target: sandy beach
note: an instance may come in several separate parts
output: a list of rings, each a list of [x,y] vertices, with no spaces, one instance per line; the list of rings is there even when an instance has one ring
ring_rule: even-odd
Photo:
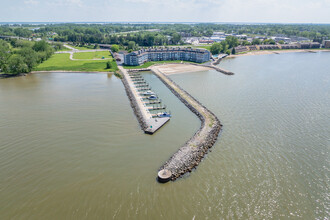
[[[191,72],[204,71],[210,70],[212,68],[206,68],[208,67],[194,65],[186,64],[167,64],[163,65],[160,65],[156,66],[158,70],[167,75],[183,73]]]
[[[226,58],[230,58],[242,56],[260,55],[275,54],[287,53],[304,52],[309,52],[314,53],[320,51],[326,52],[330,52],[330,48],[329,50],[317,50],[299,49],[292,49],[288,50],[263,50],[253,51],[241,54],[231,55],[230,55]]]

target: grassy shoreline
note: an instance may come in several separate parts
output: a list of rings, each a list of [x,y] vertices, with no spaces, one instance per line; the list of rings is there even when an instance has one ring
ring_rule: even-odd
[[[118,70],[118,68],[116,63],[112,58],[110,61],[109,59],[105,60],[92,60],[94,59],[86,60],[70,60],[70,54],[64,53],[62,54],[55,54],[50,58],[33,69],[33,71],[80,71],[84,72],[88,71],[93,72],[113,72],[117,70]],[[112,62],[111,63],[112,68],[110,69],[106,69],[106,65],[108,61]]]

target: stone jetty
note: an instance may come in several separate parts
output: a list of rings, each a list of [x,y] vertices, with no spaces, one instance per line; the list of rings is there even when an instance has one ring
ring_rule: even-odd
[[[182,146],[179,149],[174,155],[161,166],[158,172],[158,177],[159,182],[165,182],[169,180],[174,180],[178,178],[188,172],[191,172],[200,162],[204,156],[213,145],[216,141],[222,126],[218,118],[210,111],[198,101],[187,92],[174,82],[167,76],[157,69],[157,66],[151,68],[151,70],[172,92],[175,95],[201,120],[201,126],[197,132]],[[171,176],[167,177],[170,172]]]

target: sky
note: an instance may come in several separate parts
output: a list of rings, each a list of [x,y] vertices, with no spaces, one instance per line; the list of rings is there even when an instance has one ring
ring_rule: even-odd
[[[330,23],[330,0],[0,0],[0,22],[234,22],[257,23]]]

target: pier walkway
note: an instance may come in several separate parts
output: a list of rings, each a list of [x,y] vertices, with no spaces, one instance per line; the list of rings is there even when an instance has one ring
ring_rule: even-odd
[[[146,104],[144,100],[145,97],[144,97],[139,94],[138,87],[137,87],[132,79],[129,74],[123,67],[119,66],[118,68],[119,68],[123,76],[122,80],[125,87],[126,92],[130,100],[131,104],[131,105],[138,120],[140,124],[142,129],[145,133],[152,134],[155,132],[171,119],[169,117],[161,118],[156,118],[152,116],[154,115],[150,113],[150,106],[146,106]]]

